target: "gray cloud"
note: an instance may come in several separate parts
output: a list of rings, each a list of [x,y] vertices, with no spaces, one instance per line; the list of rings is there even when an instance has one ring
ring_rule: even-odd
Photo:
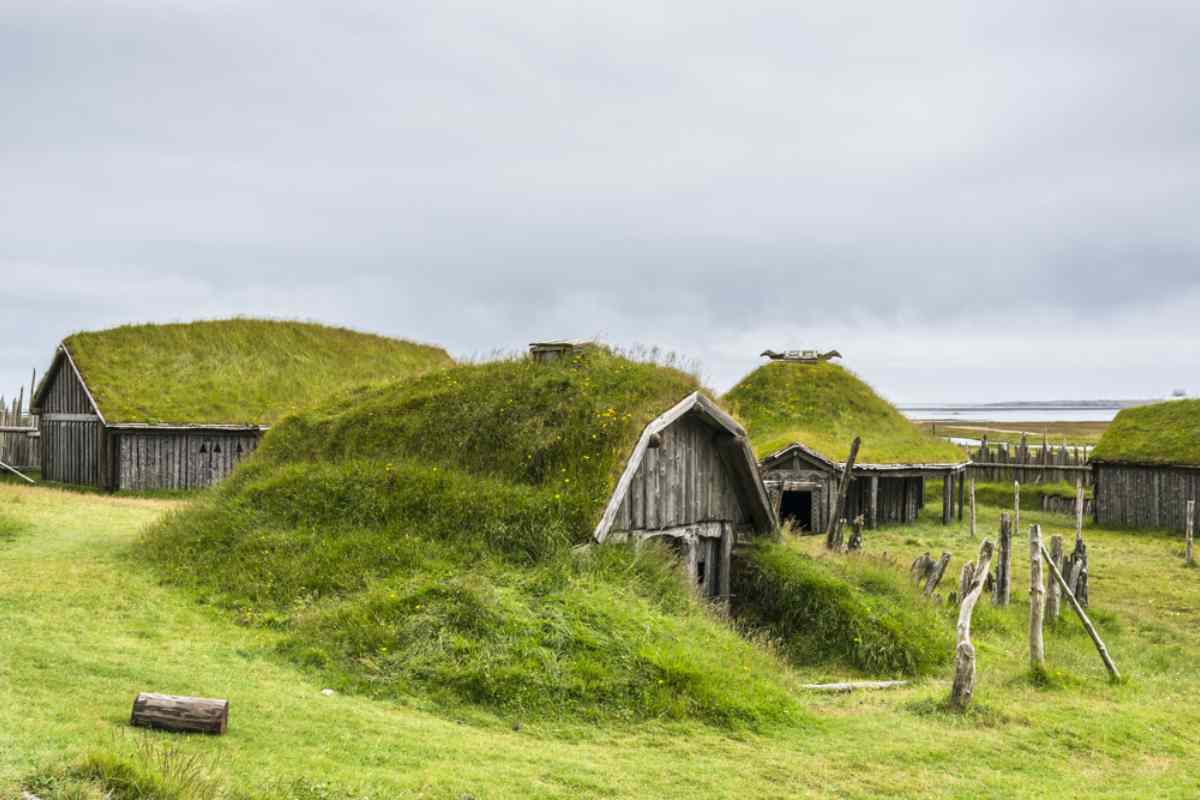
[[[599,335],[621,343],[660,343],[701,359],[719,389],[750,368],[760,347],[837,344],[861,373],[897,399],[1159,394],[1196,366],[1194,301],[1200,294],[1195,196],[1200,182],[1200,112],[1187,78],[1199,68],[1200,11],[1186,3],[996,4],[747,4],[664,3],[548,4],[70,3],[8,2],[0,22],[0,341],[0,392],[10,391],[70,331],[141,319],[170,320],[241,313],[313,318],[444,343],[459,354],[482,353],[545,336]]]

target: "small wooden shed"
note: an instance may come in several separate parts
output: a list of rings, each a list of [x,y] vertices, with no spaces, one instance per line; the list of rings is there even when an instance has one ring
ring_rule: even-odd
[[[1095,521],[1102,526],[1119,528],[1185,530],[1187,501],[1200,500],[1200,400],[1171,400],[1160,403],[1121,410],[1092,452],[1090,461],[1093,471],[1093,512]]]
[[[453,363],[442,349],[311,323],[236,319],[172,325],[139,325],[73,335],[60,344],[32,399],[41,441],[41,476],[43,480],[100,487],[109,490],[197,489],[225,478],[241,460],[253,452],[267,427],[297,405],[350,385],[389,375],[416,374]]]
[[[646,426],[625,466],[594,533],[595,540],[664,538],[680,549],[686,570],[702,597],[728,598],[734,544],[747,541],[757,533],[770,533],[778,524],[759,474],[746,433],[737,422],[702,393],[694,392]]]

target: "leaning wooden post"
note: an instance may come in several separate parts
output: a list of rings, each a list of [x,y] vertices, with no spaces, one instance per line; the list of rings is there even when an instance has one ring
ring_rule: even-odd
[[[1040,526],[1036,524],[1031,526],[1030,535],[1030,607],[1029,628],[1030,660],[1031,668],[1036,670],[1044,668],[1045,659],[1043,631],[1045,593],[1042,574],[1041,535]]]
[[[1050,566],[1051,572],[1066,597],[1095,645],[1111,677],[1115,680],[1120,680],[1120,675],[1103,642],[1079,602],[1071,591],[1061,573],[1045,551],[1043,546],[1043,552]]]
[[[1010,597],[1011,563],[1011,523],[1007,513],[1002,513],[1000,523],[1000,530],[997,548],[998,552],[996,578],[995,586],[993,590],[992,599],[993,604],[997,606],[1005,606],[1009,604]]]
[[[952,708],[961,711],[966,709],[972,700],[976,679],[975,650],[970,640],[970,627],[974,608],[983,590],[984,582],[990,570],[993,548],[991,542],[986,539],[982,542],[969,590],[962,598],[956,629],[957,636],[954,679],[949,703]]]
[[[1194,524],[1195,518],[1195,500],[1189,500],[1186,507],[1185,534],[1185,565],[1190,566],[1194,565],[1193,552]]]
[[[1014,508],[1013,529],[1019,536],[1021,521],[1021,501],[1020,497],[1021,491],[1021,485],[1019,481],[1014,481]]]
[[[970,479],[969,494],[969,501],[970,505],[969,514],[969,530],[972,538],[976,536],[977,513],[976,510],[976,489],[975,478]]]
[[[1057,582],[1051,580],[1049,584],[1046,602],[1046,616],[1052,620],[1059,620],[1061,612],[1060,600],[1061,592]],[[1061,536],[1051,536],[1050,559],[1061,571],[1063,563],[1063,542]]]
[[[826,530],[826,549],[834,549],[839,536],[848,488],[851,480],[854,465],[861,443],[860,437],[855,437],[852,443],[848,459],[844,467],[842,477],[839,485],[834,512],[831,516]]]
[[[932,568],[929,575],[923,593],[926,598],[931,598],[935,589],[941,581],[951,559],[951,554],[944,551],[940,558]]]

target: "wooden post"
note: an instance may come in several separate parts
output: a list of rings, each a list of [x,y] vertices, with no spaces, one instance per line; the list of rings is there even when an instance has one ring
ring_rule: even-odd
[[[1071,591],[1062,575],[1043,548],[1043,553],[1046,557],[1052,574],[1095,645],[1111,677],[1115,680],[1120,680],[1120,675],[1103,642],[1076,597]]]
[[[947,472],[944,477],[943,494],[943,504],[942,525],[949,525],[951,520],[953,497],[953,472]]]
[[[924,588],[923,595],[927,598],[932,597],[935,589],[941,581],[951,559],[951,554],[944,551],[939,560],[934,565]]]
[[[976,503],[976,489],[975,478],[970,479],[969,496],[970,507],[969,512],[969,532],[973,540],[976,535],[977,516]]]
[[[1185,565],[1190,566],[1194,565],[1193,550],[1194,526],[1195,518],[1195,500],[1188,500],[1186,507],[1185,534]]]
[[[834,512],[831,516],[826,530],[826,549],[834,549],[836,541],[840,538],[840,526],[843,521],[844,508],[849,485],[852,479],[853,469],[861,443],[860,437],[854,437],[848,459],[844,467],[842,477],[839,485]]]
[[[140,693],[134,701],[130,721],[130,725],[184,732],[200,732],[220,735],[227,731],[229,704],[227,700],[174,696],[150,693]]]
[[[1020,492],[1021,486],[1019,481],[1014,481],[1014,511],[1013,526],[1012,530],[1019,536],[1021,521],[1021,507]]]
[[[1045,594],[1042,573],[1041,536],[1040,525],[1031,525],[1030,538],[1030,606],[1029,629],[1030,659],[1031,668],[1036,670],[1044,668],[1045,660],[1043,629]]]
[[[975,566],[974,562],[968,561],[963,566],[960,572],[959,595],[960,599],[965,599],[970,590],[971,585],[974,578]]]
[[[1000,530],[998,544],[996,582],[992,597],[993,604],[997,606],[1005,606],[1009,604],[1011,584],[1011,523],[1007,513],[1002,513],[1000,523]]]
[[[964,498],[966,479],[966,472],[965,470],[958,476],[958,522],[963,522],[964,506]]]
[[[1046,616],[1052,620],[1058,620],[1061,614],[1060,605],[1061,592],[1057,582],[1051,580],[1049,583],[1046,604]],[[1063,562],[1063,542],[1061,536],[1051,536],[1050,558],[1061,571]]]
[[[984,581],[989,573],[993,551],[992,543],[985,539],[981,545],[969,591],[962,598],[956,629],[957,638],[954,679],[949,703],[952,708],[962,711],[968,707],[972,699],[976,680],[975,650],[970,640],[970,626],[974,608],[983,590]]]
[[[878,526],[878,499],[879,479],[877,475],[872,475],[870,479],[869,490],[869,511],[868,526],[870,530],[875,530]]]
[[[1075,530],[1077,547],[1082,541],[1082,532],[1084,509],[1084,492],[1082,479],[1078,478],[1076,487],[1075,518]]]

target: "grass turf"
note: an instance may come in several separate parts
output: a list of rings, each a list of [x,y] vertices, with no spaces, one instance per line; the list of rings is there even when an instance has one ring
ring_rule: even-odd
[[[122,326],[108,330],[73,334],[64,341],[107,422],[268,424],[345,386],[420,374],[452,365],[452,360],[442,348],[310,323],[239,318],[166,325],[143,324]]]
[[[961,463],[967,458],[957,446],[923,432],[849,370],[831,363],[805,364],[778,362],[764,365],[750,373],[722,398],[744,423],[756,453],[760,458],[798,441],[834,461],[845,462],[854,436],[863,438],[857,462],[864,464],[903,464]]]
[[[285,633],[269,627],[234,625],[225,614],[159,582],[135,548],[139,529],[177,504],[152,500],[84,495],[7,484],[0,486],[0,510],[24,530],[0,548],[0,798],[18,797],[20,784],[99,768],[107,761],[126,759],[142,738],[202,759],[209,777],[235,795],[297,798],[591,798],[692,797],[700,779],[708,796],[722,798],[1044,796],[1047,786],[1084,786],[1096,798],[1196,796],[1195,760],[1200,754],[1191,699],[1200,671],[1200,586],[1182,565],[1180,537],[1150,532],[1120,533],[1088,527],[1093,615],[1128,682],[1111,686],[1089,640],[1070,616],[1046,628],[1046,648],[1053,681],[1032,680],[1027,667],[1024,536],[1017,539],[1013,607],[998,610],[985,601],[977,607],[974,631],[979,667],[976,711],[963,718],[940,710],[951,680],[949,667],[900,691],[845,695],[798,695],[810,723],[732,734],[699,722],[523,721],[517,730],[512,716],[447,712],[341,694],[324,698],[319,676],[292,668],[276,654]],[[232,700],[231,731],[221,738],[125,733],[130,701],[140,689],[226,697]],[[905,562],[925,550],[953,553],[949,576],[979,548],[961,525],[942,527],[932,506],[915,525],[867,534],[867,552]],[[793,668],[797,681],[818,682],[858,677],[853,667],[826,663]],[[1027,521],[1043,523],[1045,535],[1071,533],[1059,516],[1030,513]],[[999,509],[980,508],[981,530],[995,531]],[[823,557],[819,536],[793,544],[813,557]],[[68,795],[46,792],[43,800],[67,800]]]
[[[1200,399],[1171,401],[1122,410],[1112,422],[1092,453],[1092,461],[1200,466]]]

